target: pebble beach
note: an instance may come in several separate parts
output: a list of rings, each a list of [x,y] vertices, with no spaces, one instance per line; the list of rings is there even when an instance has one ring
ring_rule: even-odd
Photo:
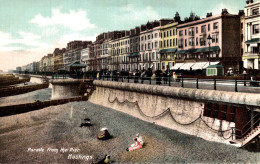
[[[99,161],[108,153],[111,157],[111,163],[260,163],[260,158],[259,153],[251,152],[229,145],[214,142],[210,142],[197,137],[188,135],[143,121],[112,109],[96,105],[89,102],[73,102],[63,105],[53,106],[30,112],[6,117],[0,117],[0,143],[1,147],[0,152],[0,163],[91,163]],[[11,104],[14,99],[20,102],[32,101],[37,98],[41,100],[41,95],[43,99],[48,99],[51,91],[47,89],[40,90],[17,96],[11,96],[1,100],[1,105],[8,100],[7,104]],[[126,148],[130,146],[136,133],[140,133],[145,143],[143,148],[132,152],[127,152]],[[100,128],[107,127],[113,138],[106,141],[100,141],[95,138],[101,133]],[[88,117],[94,126],[81,128],[80,124]]]

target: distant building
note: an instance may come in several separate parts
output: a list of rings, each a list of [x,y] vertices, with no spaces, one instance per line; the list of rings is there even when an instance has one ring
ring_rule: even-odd
[[[22,71],[22,68],[20,67],[16,67],[16,72],[18,73]]]
[[[89,65],[88,61],[90,58],[90,57],[93,53],[93,46],[92,44],[88,44],[87,48],[82,49],[81,52],[81,58],[80,62],[84,64],[86,64],[86,68],[83,68],[82,72],[83,70],[84,72],[89,70],[89,66],[87,65]]]
[[[245,14],[245,53],[243,57],[244,61],[244,67],[250,69],[260,69],[260,35],[259,30],[260,20],[259,11],[260,5],[260,1],[253,2],[253,0],[246,0],[247,3],[244,10]]]
[[[87,45],[93,43],[90,41],[72,41],[73,42],[69,42],[67,45],[66,51],[63,54],[63,63],[65,66],[71,63],[76,62],[80,62],[81,56],[81,50],[88,47],[87,46]]]
[[[58,69],[60,69],[64,67],[63,60],[63,54],[64,54],[66,50],[64,47],[63,49],[55,48],[54,53],[53,51],[54,63],[54,72],[58,72]]]

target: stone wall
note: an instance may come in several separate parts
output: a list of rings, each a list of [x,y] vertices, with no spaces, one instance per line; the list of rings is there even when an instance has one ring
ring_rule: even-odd
[[[57,99],[68,98],[77,96],[81,95],[79,93],[79,88],[80,82],[83,80],[75,79],[52,79],[54,80],[50,80],[50,82],[52,86],[52,95],[51,99]]]
[[[94,83],[96,89],[88,100],[93,103],[114,109],[126,113],[143,120],[156,124],[188,134],[203,138],[203,139],[220,142],[227,143],[231,140],[231,127],[235,127],[234,122],[230,122],[213,118],[203,116],[204,104],[209,101],[241,105],[254,105],[259,106],[260,95],[256,94],[249,94],[230,92],[205,90],[162,86],[114,82],[96,80]]]

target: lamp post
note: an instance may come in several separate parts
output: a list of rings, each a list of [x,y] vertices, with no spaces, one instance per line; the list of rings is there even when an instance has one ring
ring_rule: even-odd
[[[207,40],[208,40],[209,50],[209,58],[208,56],[209,63],[209,67],[210,65],[210,46],[212,39],[209,33]]]

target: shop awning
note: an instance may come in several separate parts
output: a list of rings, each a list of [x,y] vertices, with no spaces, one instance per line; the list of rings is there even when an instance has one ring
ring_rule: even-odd
[[[183,63],[174,63],[176,64],[169,69],[172,70],[177,70],[183,65],[185,64]]]
[[[209,47],[204,47],[206,48],[200,48],[195,51],[197,52],[208,52],[209,51]],[[220,49],[220,47],[218,46],[212,46],[211,48],[210,46],[210,51],[219,51]]]
[[[260,39],[260,38],[253,38],[253,39],[245,41],[246,44],[259,43]]]
[[[139,53],[132,53],[128,55],[130,56],[128,57],[139,57]]]
[[[215,65],[219,63],[219,61],[215,62],[210,62],[210,65]],[[203,66],[203,69],[205,69],[209,66],[209,62],[207,62],[206,65]]]
[[[181,66],[180,69],[183,70],[190,70],[190,68],[196,63],[183,63],[185,64]]]
[[[164,53],[173,52],[173,53],[177,51],[177,48],[172,48],[170,49],[163,49],[158,52],[160,53]]]
[[[196,62],[191,68],[193,69],[191,70],[196,70],[201,69],[202,71],[203,67],[209,62]]]
[[[159,51],[160,55],[162,53],[166,53],[167,51],[167,49],[163,49]]]
[[[183,54],[187,51],[185,50],[179,50],[175,53],[179,54]]]
[[[85,68],[86,66],[87,65],[79,62],[74,62],[69,64],[68,63],[67,67],[82,68]]]

